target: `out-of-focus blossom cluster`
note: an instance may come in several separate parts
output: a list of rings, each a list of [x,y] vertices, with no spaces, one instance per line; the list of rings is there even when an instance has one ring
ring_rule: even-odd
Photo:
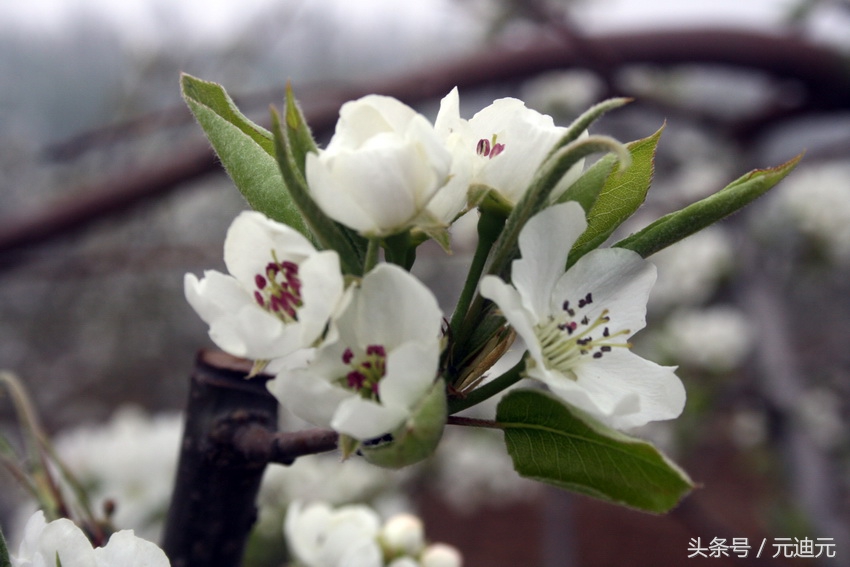
[[[325,503],[304,504],[296,501],[289,509],[284,526],[287,543],[299,567],[343,567],[356,565],[362,567],[462,567],[462,557],[454,547],[438,543],[428,544],[425,539],[424,526],[418,517],[408,514],[396,515],[383,522],[378,514],[370,508],[362,505],[352,505],[334,509]]]

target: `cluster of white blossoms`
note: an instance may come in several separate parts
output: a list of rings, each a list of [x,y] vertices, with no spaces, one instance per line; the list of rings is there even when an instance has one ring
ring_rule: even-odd
[[[61,518],[48,523],[45,519],[43,512],[39,511],[30,518],[25,528],[24,537],[19,547],[17,555],[11,554],[11,567],[45,567],[54,565],[64,567],[167,567],[171,564],[165,554],[156,544],[136,536],[132,530],[123,530],[112,534],[105,546],[94,548],[82,530],[68,518]]]
[[[229,228],[223,252],[230,276],[209,270],[202,279],[186,274],[186,298],[209,327],[210,338],[224,351],[257,361],[277,377],[268,386],[280,402],[299,417],[363,443],[392,433],[408,422],[435,388],[446,343],[444,316],[432,291],[401,266],[366,260],[363,276],[343,273],[337,251],[319,250],[297,231],[255,212],[242,212]],[[335,133],[326,149],[306,154],[305,174],[310,196],[327,216],[369,240],[370,250],[384,239],[407,232],[439,237],[455,219],[484,200],[507,211],[519,203],[555,144],[567,130],[515,99],[499,99],[467,120],[460,117],[457,89],[445,96],[434,124],[394,98],[372,95],[343,105]],[[656,274],[652,265],[626,249],[594,250],[565,273],[568,252],[586,226],[583,209],[573,201],[547,207],[528,221],[519,235],[521,259],[515,260],[509,282],[488,275],[481,283],[480,294],[494,301],[529,348],[526,376],[545,382],[557,395],[610,425],[624,428],[679,415],[684,403],[684,389],[671,368],[659,367],[630,353],[628,338],[644,326],[645,303]],[[580,162],[564,174],[548,198],[553,204],[582,172]]]
[[[462,557],[454,547],[442,543],[426,544],[423,525],[418,517],[408,514],[400,514],[392,517],[383,523],[380,518],[371,508],[360,505],[345,506],[335,509],[324,503],[304,504],[296,501],[289,509],[285,522],[284,529],[289,549],[300,567],[343,567],[347,566],[372,567],[462,567]]]

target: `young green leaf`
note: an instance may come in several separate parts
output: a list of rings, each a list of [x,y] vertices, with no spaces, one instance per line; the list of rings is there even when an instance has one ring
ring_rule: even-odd
[[[521,389],[510,392],[499,402],[496,421],[504,431],[506,446],[518,473],[522,476],[618,504],[653,513],[664,513],[673,508],[694,486],[688,475],[648,442],[633,438],[605,426],[574,408],[568,407],[551,395],[538,390]]]
[[[556,203],[563,203],[569,201],[575,201],[579,203],[587,215],[595,203],[605,183],[612,171],[618,159],[613,155],[609,154],[600,159],[589,168],[571,185],[566,190],[557,200]]]
[[[762,170],[754,170],[734,181],[718,192],[678,211],[662,217],[640,231],[618,242],[614,246],[626,248],[635,251],[645,258],[682,239],[716,222],[742,208],[766,192],[784,178],[797,164],[803,158],[801,154],[776,167]]]
[[[606,180],[587,216],[588,226],[586,230],[573,246],[568,259],[568,265],[572,265],[583,255],[596,248],[606,240],[620,224],[628,218],[643,204],[654,174],[654,156],[660,136],[663,130],[663,126],[657,132],[646,138],[626,144],[632,157],[631,164],[625,169],[611,173]]]
[[[274,140],[271,133],[252,122],[239,112],[231,98],[220,85],[206,81],[184,74],[181,78],[181,86],[184,99],[201,126],[226,170],[251,207],[272,219],[289,225],[308,237],[313,238],[298,209],[295,205],[284,183],[275,158]]]

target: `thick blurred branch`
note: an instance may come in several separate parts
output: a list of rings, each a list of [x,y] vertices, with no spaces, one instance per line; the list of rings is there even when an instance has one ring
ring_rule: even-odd
[[[480,53],[457,61],[390,79],[345,87],[325,88],[314,96],[300,96],[308,122],[318,135],[326,134],[334,125],[339,107],[343,102],[374,92],[391,95],[411,104],[443,96],[454,86],[469,89],[499,83],[518,81],[546,71],[575,67],[588,68],[603,76],[611,72],[610,65],[616,65],[615,71],[634,64],[669,66],[684,64],[716,65],[759,71],[781,79],[790,79],[800,85],[805,94],[798,105],[786,111],[784,115],[833,111],[850,108],[850,75],[845,58],[834,50],[813,44],[796,37],[726,29],[693,29],[685,31],[643,32],[580,38],[580,49],[543,35],[539,41],[519,49],[493,45]],[[185,151],[166,163],[148,164],[119,177],[68,193],[74,196],[65,202],[50,203],[42,213],[19,219],[6,219],[0,231],[0,268],[25,259],[23,253],[33,247],[84,227],[96,219],[126,210],[146,200],[163,195],[184,183],[221,169],[207,147],[197,147]],[[282,91],[268,94],[264,101],[282,100]],[[589,53],[603,54],[592,58]]]
[[[334,450],[337,438],[334,431],[317,430],[289,433],[277,433],[277,401],[265,388],[267,375],[245,380],[252,363],[219,352],[203,351],[198,356],[191,380],[185,427],[177,475],[164,533],[163,547],[173,567],[235,567],[240,565],[246,541],[257,515],[255,500],[266,465],[271,462],[290,464],[299,456]]]

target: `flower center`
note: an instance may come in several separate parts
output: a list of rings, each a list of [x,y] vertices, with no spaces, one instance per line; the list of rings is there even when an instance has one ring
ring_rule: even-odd
[[[254,298],[259,305],[285,322],[290,323],[298,320],[297,309],[301,307],[303,303],[300,292],[302,284],[298,276],[299,267],[296,263],[289,261],[279,261],[272,250],[273,261],[267,264],[263,273],[259,273],[254,276]]]
[[[479,140],[476,147],[476,151],[478,155],[491,159],[502,153],[505,148],[505,144],[499,143],[496,142],[497,137],[494,133],[491,140],[484,138]]]
[[[540,343],[543,355],[549,368],[559,371],[568,377],[576,379],[573,369],[582,357],[590,356],[598,360],[615,347],[630,348],[631,344],[627,342],[617,341],[616,337],[629,334],[630,330],[622,330],[611,333],[608,324],[610,320],[609,312],[606,308],[593,321],[581,313],[593,302],[592,293],[588,293],[573,306],[568,299],[563,302],[561,312],[549,316],[548,321],[535,326],[535,333]]]
[[[347,347],[342,356],[342,361],[352,369],[340,380],[343,386],[356,392],[366,399],[379,400],[379,382],[386,372],[386,349],[380,345],[368,345],[364,354],[356,357],[351,349]]]

